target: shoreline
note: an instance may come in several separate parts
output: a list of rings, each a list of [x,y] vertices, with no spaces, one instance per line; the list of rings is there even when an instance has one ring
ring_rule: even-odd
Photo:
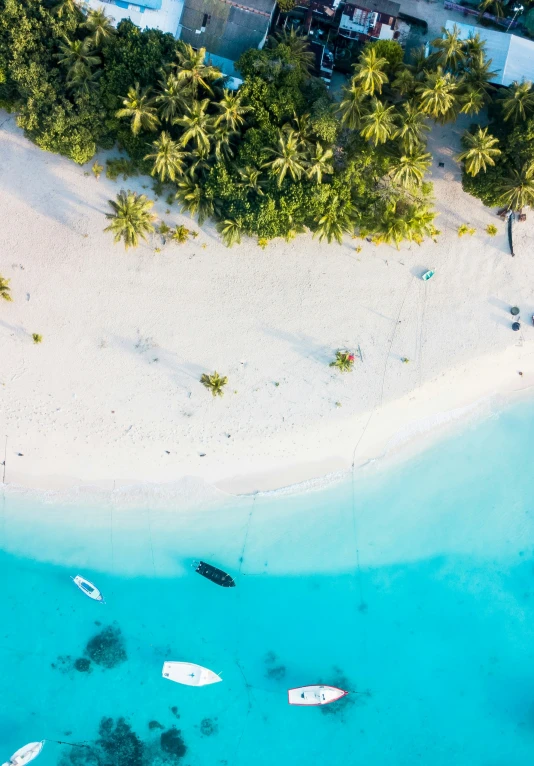
[[[77,481],[71,477],[54,476],[34,478],[8,469],[6,483],[1,485],[8,495],[34,495],[49,501],[105,501],[131,508],[142,502],[150,502],[167,507],[179,500],[186,507],[215,503],[219,500],[260,494],[304,492],[348,479],[351,471],[382,470],[389,465],[407,460],[453,432],[493,413],[495,406],[506,407],[518,398],[530,395],[534,389],[534,343],[511,347],[501,354],[483,357],[449,371],[398,400],[393,401],[351,420],[335,433],[331,425],[313,434],[322,445],[320,450],[310,449],[308,435],[301,434],[303,453],[307,449],[310,459],[290,464],[271,458],[268,470],[259,470],[256,462],[249,462],[250,472],[236,474],[228,464],[212,465],[204,474],[184,465],[183,473],[172,481],[153,482],[144,480],[100,478],[86,481]]]
[[[515,259],[510,257],[506,232],[492,211],[462,191],[460,170],[455,160],[464,124],[434,127],[429,140],[436,162],[431,172],[441,232],[439,243],[402,244],[399,250],[347,237],[341,246],[323,244],[306,233],[263,250],[250,240],[226,249],[211,222],[198,229],[198,237],[182,245],[163,245],[157,236],[128,253],[104,232],[107,203],[123,185],[143,194],[149,179],[140,176],[118,184],[38,148],[24,137],[11,114],[0,127],[0,199],[6,223],[0,232],[0,274],[9,280],[13,302],[2,304],[0,318],[0,463],[6,451],[6,492],[41,492],[48,498],[99,498],[99,502],[182,504],[199,504],[254,492],[337,479],[355,467],[385,462],[419,449],[466,416],[489,410],[491,397],[506,396],[534,385],[534,306],[533,215],[514,232]],[[337,348],[360,349],[363,355],[348,375],[329,368]],[[214,399],[200,382],[201,375],[215,371],[229,377],[225,397]],[[190,218],[158,199],[153,210],[171,224],[198,228]],[[520,333],[511,331],[510,307],[519,305],[524,322]],[[458,237],[458,225],[467,221],[478,231],[473,237]],[[419,277],[431,266],[437,274],[428,284]],[[500,225],[495,238],[484,233],[489,223]],[[41,333],[44,342],[34,346],[31,333]]]

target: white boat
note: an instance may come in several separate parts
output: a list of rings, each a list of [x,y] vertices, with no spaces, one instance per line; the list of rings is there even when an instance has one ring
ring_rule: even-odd
[[[334,702],[348,694],[348,692],[335,687],[323,685],[311,685],[288,690],[288,702],[292,705],[310,706],[325,705]]]
[[[10,760],[3,764],[3,766],[24,766],[37,757],[40,753],[45,743],[45,740],[38,742],[32,742],[24,746],[18,750],[11,756]]]
[[[192,686],[202,686],[221,682],[222,678],[214,672],[208,669],[196,664],[185,662],[180,662],[168,661],[163,663],[162,676],[177,683]]]
[[[104,603],[103,597],[101,593],[95,585],[86,579],[79,575],[71,578],[71,579],[83,593],[93,600]]]

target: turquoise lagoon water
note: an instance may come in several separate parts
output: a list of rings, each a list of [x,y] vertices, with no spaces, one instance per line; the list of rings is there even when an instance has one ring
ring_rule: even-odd
[[[534,755],[534,470],[534,402],[519,403],[441,442],[409,461],[356,475],[354,480],[303,493],[278,493],[233,499],[195,510],[125,512],[111,508],[72,508],[5,497],[0,519],[2,597],[0,603],[0,761],[28,740],[48,739],[38,766],[135,766],[166,763],[189,766],[277,766],[323,761],[333,764],[465,766],[530,766]],[[339,684],[353,692],[343,701],[320,710],[288,707],[286,688],[316,682]],[[165,659],[194,661],[223,673],[224,683],[200,689],[185,688],[160,678]],[[89,673],[75,669],[90,639],[112,625],[117,639],[109,662],[123,659],[110,669],[91,662]],[[190,563],[201,557],[235,574],[237,588],[223,590],[193,573]],[[79,571],[96,582],[106,596],[106,605],[93,604],[68,579]],[[182,758],[161,750],[161,739],[174,725],[187,749]],[[103,719],[112,719],[111,735],[98,733]],[[126,720],[126,729],[115,729],[119,718]]]

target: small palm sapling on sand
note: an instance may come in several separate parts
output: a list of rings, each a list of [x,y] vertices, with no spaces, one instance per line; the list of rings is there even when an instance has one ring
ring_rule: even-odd
[[[472,227],[471,227],[467,224],[463,224],[458,227],[458,228],[457,232],[459,237],[462,237],[467,234],[471,236],[475,234],[476,233],[476,229]]]
[[[497,227],[493,224],[489,224],[486,228],[486,233],[490,236],[492,237],[497,235],[498,231]]]
[[[96,160],[92,166],[92,170],[94,177],[98,180],[104,168]]]
[[[4,301],[10,302],[13,300],[10,294],[9,279],[6,279],[0,276],[0,296]]]
[[[226,386],[228,382],[227,376],[220,376],[216,370],[212,375],[204,374],[201,377],[200,381],[206,388],[210,389],[213,396],[223,396],[224,392],[224,386]]]
[[[34,344],[40,344],[42,341],[43,340],[42,335],[33,332],[32,337]]]
[[[335,360],[330,363],[330,366],[338,368],[342,372],[347,372],[352,370],[354,364],[355,356],[354,354],[348,351],[343,351],[339,350],[336,352],[336,356]]]

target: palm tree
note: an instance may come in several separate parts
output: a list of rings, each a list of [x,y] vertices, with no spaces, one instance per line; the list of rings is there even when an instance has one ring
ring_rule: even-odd
[[[195,141],[198,149],[202,148],[209,152],[210,146],[209,130],[212,124],[212,118],[206,113],[209,105],[209,99],[206,98],[201,101],[193,101],[192,105],[186,107],[186,112],[183,116],[174,119],[173,124],[178,125],[184,129],[181,139],[182,146],[186,146],[191,140]]]
[[[216,212],[216,207],[213,199],[207,195],[204,189],[189,176],[185,176],[178,184],[178,190],[176,194],[176,198],[181,204],[182,209],[188,212],[192,215],[198,215],[198,222],[201,227],[204,221]]]
[[[87,28],[91,35],[91,39],[96,48],[100,48],[116,34],[116,30],[112,23],[113,19],[107,16],[103,8],[96,10],[89,10],[87,18],[83,26]]]
[[[515,81],[509,88],[505,89],[502,104],[503,117],[505,121],[511,120],[515,123],[519,121],[524,121],[534,113],[534,94],[532,90],[532,83],[528,81],[519,82]]]
[[[415,86],[415,79],[413,73],[408,68],[404,67],[398,73],[391,85],[393,89],[397,91],[403,97],[410,93],[411,94]]]
[[[464,68],[462,76],[462,83],[466,88],[481,91],[487,99],[495,87],[490,81],[496,77],[499,72],[491,69],[492,59],[486,59],[483,51],[481,51],[470,56]]]
[[[264,167],[268,167],[273,175],[277,177],[277,183],[280,188],[288,172],[293,180],[299,180],[304,170],[304,156],[299,147],[299,141],[296,132],[291,129],[287,134],[287,138],[282,131],[279,131],[279,137],[278,144],[276,149],[268,148],[267,152],[272,155],[274,159],[264,164]]]
[[[458,160],[465,162],[465,169],[468,174],[475,177],[481,170],[486,171],[488,166],[495,166],[495,158],[499,156],[501,152],[496,146],[498,139],[488,133],[488,127],[480,128],[473,134],[467,131],[463,134],[462,143],[467,149],[458,156]]]
[[[100,64],[101,60],[99,56],[94,55],[95,51],[91,49],[91,43],[89,39],[69,41],[66,37],[65,41],[59,44],[59,53],[55,55],[59,63],[66,66],[69,72],[69,76],[73,76],[78,72],[84,69],[89,69]]]
[[[223,242],[228,248],[236,244],[240,244],[241,240],[241,235],[243,232],[243,223],[240,217],[233,219],[226,219],[218,223],[216,227],[221,234]]]
[[[392,180],[405,188],[416,186],[421,184],[425,173],[430,165],[432,157],[430,153],[416,150],[414,153],[403,155],[397,158],[391,168],[390,173]]]
[[[300,148],[304,150],[308,148],[312,143],[312,139],[314,135],[313,126],[308,112],[301,115],[294,113],[293,118],[291,123],[285,123],[282,129],[287,133],[293,131],[297,139],[298,139]]]
[[[228,382],[227,376],[220,376],[216,370],[212,375],[204,374],[201,377],[200,381],[204,386],[210,390],[213,396],[223,396],[224,392],[224,387]]]
[[[501,194],[500,203],[507,205],[510,210],[520,210],[524,207],[529,206],[534,206],[534,162],[526,162],[519,170],[513,169],[510,174],[500,188]]]
[[[485,104],[486,98],[484,93],[481,90],[469,89],[464,94],[459,97],[459,100],[462,105],[460,111],[462,113],[470,115],[478,114]]]
[[[344,97],[339,106],[338,110],[341,116],[341,123],[351,129],[359,129],[361,125],[361,121],[365,111],[365,107],[366,95],[362,88],[353,81],[350,86],[344,88],[343,93]]]
[[[57,2],[54,2],[52,12],[60,18],[62,18],[64,15],[69,16],[80,14],[80,9],[77,0],[57,0]]]
[[[375,48],[371,47],[360,55],[359,62],[355,67],[355,74],[352,80],[359,84],[365,93],[373,96],[376,91],[381,94],[383,85],[388,82],[388,78],[383,69],[388,63],[386,58],[378,58]]]
[[[251,111],[251,107],[243,105],[242,96],[227,89],[224,89],[222,98],[219,102],[215,104],[216,108],[220,110],[221,114],[216,118],[215,123],[217,125],[224,123],[233,131],[238,130],[245,122],[244,115]]]
[[[486,46],[486,42],[478,32],[470,35],[464,42],[466,56],[469,65],[470,59],[479,57],[481,54],[485,54]]]
[[[460,38],[460,30],[455,24],[451,33],[443,26],[441,30],[443,36],[433,40],[431,46],[437,50],[431,56],[433,63],[451,71],[455,72],[461,67],[465,60],[465,44]]]
[[[400,138],[405,152],[409,153],[413,153],[417,147],[424,143],[425,133],[431,130],[426,121],[426,115],[421,110],[415,101],[408,101],[403,105],[399,120],[399,128],[395,131],[394,138]]]
[[[258,195],[263,196],[264,194],[262,187],[265,183],[261,179],[261,171],[251,166],[246,166],[243,168],[239,168],[238,171],[241,179],[240,184],[242,188],[256,192]]]
[[[155,131],[159,122],[154,104],[154,98],[150,97],[151,89],[149,88],[140,89],[139,83],[136,83],[134,87],[129,88],[127,97],[123,101],[124,107],[116,112],[116,116],[120,118],[126,117],[131,119],[131,130],[134,135],[138,135],[141,130],[150,131]]]
[[[88,94],[94,91],[98,88],[98,81],[104,70],[93,71],[87,67],[83,67],[76,70],[67,78],[67,88],[70,90],[75,90],[83,94]]]
[[[428,72],[425,81],[416,87],[416,92],[419,97],[419,103],[422,111],[437,121],[445,121],[454,115],[455,107],[457,106],[458,82],[451,73],[443,71],[442,67],[438,66],[435,72]]]
[[[210,138],[213,145],[213,153],[217,161],[220,161],[224,159],[229,159],[233,157],[234,151],[231,144],[232,140],[239,136],[239,132],[232,129],[228,123],[221,123],[218,125],[213,124],[210,134]]]
[[[411,57],[412,63],[408,65],[408,69],[413,73],[415,79],[418,80],[425,79],[430,62],[430,58],[427,54],[425,45],[422,45],[411,51]]]
[[[396,117],[394,105],[389,106],[374,97],[369,110],[363,118],[360,133],[366,140],[372,140],[376,147],[379,143],[385,143],[394,134]]]
[[[493,14],[496,18],[502,18],[504,15],[504,10],[503,3],[499,0],[482,0],[478,7],[480,12],[479,19],[483,16],[485,12],[489,12]]]
[[[485,173],[489,165],[495,165],[494,157],[498,157],[501,153],[501,150],[495,147],[500,141],[489,133],[487,128],[479,128],[475,133],[470,133],[467,130],[462,137],[462,143],[466,148],[465,152],[458,155],[458,160],[465,163],[465,170],[468,175],[476,176],[482,169]]]
[[[175,75],[171,74],[166,79],[160,81],[160,89],[156,97],[154,102],[158,104],[161,119],[171,123],[178,114],[182,114],[185,108],[190,102],[191,94],[191,90],[188,84],[179,80]]]
[[[9,279],[6,279],[0,276],[0,297],[4,300],[8,302],[12,302],[12,298],[10,294]]]
[[[313,236],[318,236],[320,242],[325,238],[329,244],[334,240],[341,244],[344,232],[353,233],[354,229],[354,221],[355,211],[352,205],[340,201],[339,196],[335,193],[328,201],[328,206],[325,213],[315,218],[316,227]]]
[[[306,36],[302,36],[297,33],[293,27],[288,31],[285,29],[269,40],[269,47],[280,45],[288,47],[291,56],[292,62],[300,69],[303,74],[308,74],[313,67],[315,59],[314,55],[309,46],[309,42]]]
[[[178,47],[176,51],[176,57],[178,61],[175,65],[177,69],[176,75],[178,79],[188,84],[192,90],[194,98],[196,99],[199,86],[210,94],[214,94],[209,83],[220,79],[223,75],[219,69],[205,63],[206,48],[200,48],[196,50],[189,44],[178,40]]]
[[[211,169],[210,158],[210,151],[204,147],[196,148],[186,154],[188,165],[187,175],[193,180],[197,181],[199,177],[204,178]]]
[[[316,144],[315,151],[307,162],[307,177],[310,179],[315,179],[316,183],[320,184],[324,175],[333,174],[333,166],[330,161],[333,156],[333,149],[324,149],[318,141]]]
[[[113,232],[115,243],[124,240],[126,250],[129,246],[137,247],[140,237],[146,241],[146,235],[154,231],[153,221],[157,217],[150,212],[154,202],[150,200],[144,195],[139,195],[134,192],[121,190],[117,196],[117,200],[108,200],[113,210],[112,214],[107,212],[106,216],[112,223],[104,230]]]
[[[174,181],[183,174],[185,153],[180,150],[178,142],[173,141],[169,133],[163,130],[158,139],[151,144],[156,151],[143,157],[145,160],[152,159],[154,163],[151,175],[157,175],[162,183],[168,179]]]

